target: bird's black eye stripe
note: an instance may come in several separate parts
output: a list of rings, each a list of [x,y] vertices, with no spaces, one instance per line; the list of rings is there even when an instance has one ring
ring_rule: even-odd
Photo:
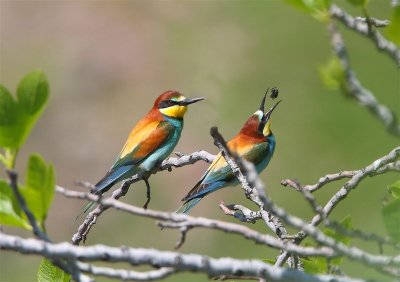
[[[164,100],[159,103],[159,108],[164,108],[171,107],[171,106],[179,104],[179,102],[169,99],[168,100]]]

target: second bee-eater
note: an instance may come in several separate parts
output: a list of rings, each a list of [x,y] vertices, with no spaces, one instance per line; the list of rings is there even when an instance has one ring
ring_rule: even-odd
[[[265,169],[272,157],[275,149],[276,140],[271,130],[271,122],[270,118],[273,111],[280,102],[277,102],[269,111],[265,113],[265,95],[261,103],[260,109],[255,112],[245,123],[238,134],[229,141],[227,145],[231,152],[235,153],[239,156],[254,164],[258,173]],[[198,182],[182,200],[184,203],[175,213],[188,213],[202,198],[211,193],[224,187],[236,185],[238,181],[234,175],[231,168],[224,158],[221,153],[219,153]]]
[[[160,165],[163,160],[172,152],[179,140],[183,126],[183,117],[187,110],[188,105],[205,99],[201,98],[188,99],[180,93],[176,91],[166,91],[156,99],[152,108],[135,126],[130,133],[126,142],[111,168],[106,174],[95,186],[91,191],[93,194],[100,195],[109,190],[113,185],[134,175],[140,173],[145,174],[150,171],[156,166]],[[150,187],[147,180],[148,175],[143,177],[147,187],[147,201],[144,207],[146,208],[150,198]],[[84,213],[97,203],[91,202],[85,207]]]

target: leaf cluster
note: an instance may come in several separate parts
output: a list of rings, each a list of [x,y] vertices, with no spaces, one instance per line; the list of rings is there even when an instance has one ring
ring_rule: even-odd
[[[49,98],[49,87],[47,79],[44,73],[39,70],[35,70],[24,77],[18,85],[16,93],[16,98],[14,98],[6,87],[0,84],[0,147],[2,151],[0,154],[0,161],[4,166],[6,170],[13,170],[19,149],[23,146],[31,131],[44,110]],[[17,183],[17,188],[22,196],[25,200],[28,210],[31,211],[39,227],[45,232],[45,221],[54,196],[56,182],[54,169],[51,164],[47,164],[39,154],[32,154],[29,158],[26,171],[25,184]],[[7,225],[32,230],[32,227],[17,198],[9,182],[5,179],[0,179],[0,225]],[[43,259],[39,269],[38,276],[38,281],[69,281],[69,276],[53,265],[50,261]]]

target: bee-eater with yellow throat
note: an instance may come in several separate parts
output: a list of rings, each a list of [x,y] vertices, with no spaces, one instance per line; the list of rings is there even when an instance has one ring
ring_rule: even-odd
[[[280,101],[275,104],[269,111],[265,113],[265,103],[266,93],[262,100],[260,108],[248,119],[241,129],[239,133],[228,142],[227,145],[231,152],[235,153],[239,156],[254,164],[258,173],[265,169],[272,157],[275,149],[276,140],[271,130],[271,115],[274,110]],[[182,200],[184,203],[175,213],[188,213],[202,198],[211,193],[224,187],[235,185],[239,183],[229,165],[225,160],[221,153],[219,153],[198,182]]]
[[[183,126],[183,117],[187,110],[188,105],[200,101],[205,98],[198,98],[188,99],[180,93],[176,91],[166,91],[156,99],[152,108],[135,126],[130,133],[126,142],[111,168],[106,174],[95,186],[91,192],[99,196],[107,191],[115,184],[136,174],[143,173],[144,175],[160,164],[172,152],[179,140]],[[150,200],[150,187],[147,179],[148,175],[143,177],[147,187],[147,201],[144,206],[145,209]],[[84,213],[97,203],[91,202],[85,207]]]

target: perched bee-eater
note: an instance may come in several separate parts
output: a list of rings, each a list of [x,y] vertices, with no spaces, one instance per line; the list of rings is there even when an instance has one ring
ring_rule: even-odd
[[[271,123],[270,118],[273,111],[280,102],[277,102],[268,112],[264,113],[266,94],[261,103],[260,109],[255,112],[246,122],[238,134],[227,143],[228,148],[233,152],[254,164],[258,173],[259,173],[267,166],[271,159],[274,152],[276,141],[271,129]],[[225,160],[223,156],[219,153],[203,175],[198,183],[194,187],[182,200],[184,203],[175,213],[187,213],[204,197],[208,194],[213,192],[221,188],[238,184],[238,181],[234,175],[232,170]]]
[[[107,191],[115,184],[136,174],[141,173],[145,175],[143,178],[147,187],[147,201],[144,206],[145,209],[150,200],[150,187],[148,182],[146,173],[151,171],[155,166],[160,165],[163,160],[170,154],[175,147],[180,137],[183,126],[183,117],[187,110],[187,105],[200,101],[205,98],[199,98],[189,99],[185,97],[180,93],[176,91],[166,91],[156,99],[152,108],[145,117],[138,122],[130,133],[126,142],[111,168],[107,173],[95,186],[91,192],[97,195],[100,195]],[[90,209],[96,202],[89,202],[83,211],[85,212]]]

